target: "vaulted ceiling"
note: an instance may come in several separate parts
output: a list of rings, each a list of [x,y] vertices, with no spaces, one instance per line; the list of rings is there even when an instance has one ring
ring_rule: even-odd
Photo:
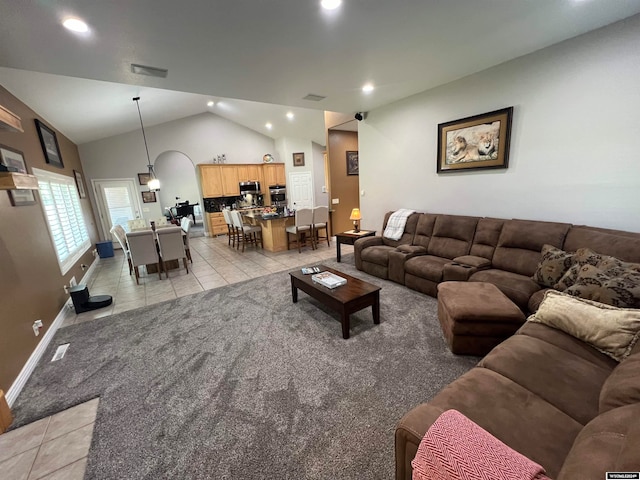
[[[138,95],[146,126],[207,111],[221,115],[274,138],[291,135],[324,143],[323,111],[349,112],[366,111],[485,69],[640,12],[640,0],[393,0],[344,0],[338,10],[324,11],[317,0],[236,0],[186,1],[152,0],[87,2],[80,0],[0,0],[0,83],[78,144],[133,130],[140,126],[132,97]],[[90,27],[88,34],[76,35],[62,28],[61,21],[70,15],[83,19]],[[168,69],[167,78],[136,75],[130,70],[133,63]],[[317,102],[303,99],[309,93],[327,97]],[[368,94],[361,90],[366,82],[376,87]],[[290,111],[295,115],[292,120],[284,116]]]

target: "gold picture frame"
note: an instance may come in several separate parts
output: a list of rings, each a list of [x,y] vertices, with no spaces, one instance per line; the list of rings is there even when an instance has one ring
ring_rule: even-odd
[[[511,127],[513,112],[513,106],[502,109],[445,123],[438,124],[438,142],[437,173],[447,173],[474,170],[508,168]]]

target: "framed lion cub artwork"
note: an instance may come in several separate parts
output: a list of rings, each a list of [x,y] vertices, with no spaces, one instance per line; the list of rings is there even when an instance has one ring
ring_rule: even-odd
[[[443,173],[483,169],[508,168],[508,162],[513,106],[499,110],[452,121],[438,125],[438,146],[437,173]]]

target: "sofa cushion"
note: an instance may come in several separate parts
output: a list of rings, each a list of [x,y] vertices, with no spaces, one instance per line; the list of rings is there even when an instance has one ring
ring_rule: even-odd
[[[593,419],[578,435],[566,459],[556,480],[601,480],[606,478],[606,472],[640,472],[640,421],[640,403],[635,404],[621,407],[606,412]]]
[[[372,263],[383,266],[388,266],[389,252],[395,251],[396,247],[389,246],[385,245],[380,245],[374,246],[362,250],[361,256],[362,260],[367,262]]]
[[[569,229],[570,224],[519,220],[509,220],[504,223],[492,261],[494,268],[512,272],[531,277],[535,273],[540,258],[543,245],[548,244],[561,249],[566,234]]]
[[[533,280],[542,285],[548,287],[553,287],[573,264],[573,258],[575,253],[571,252],[567,252],[551,245],[545,244],[542,249],[541,254],[541,258],[536,271],[533,276]]]
[[[537,291],[533,293],[528,302],[528,311],[532,313],[536,312],[546,293],[549,289],[545,287],[544,289]]]
[[[481,257],[488,259],[492,258],[499,239],[500,234],[505,220],[501,219],[487,218],[479,218],[470,252],[470,255]]]
[[[435,256],[451,259],[460,256],[468,254],[470,250],[478,220],[477,217],[458,216],[448,215],[438,215],[435,221],[433,229],[433,233],[427,249],[428,253]]]
[[[428,406],[443,411],[450,409],[457,410],[509,446],[544,467],[550,477],[556,477],[576,437],[583,425],[523,386],[487,368],[476,367],[446,387],[431,400]],[[422,436],[428,426],[420,428]]]
[[[421,255],[407,260],[404,265],[406,273],[419,277],[436,282],[442,281],[444,265],[448,264],[451,260],[430,255]]]
[[[554,406],[583,425],[598,415],[599,399],[602,386],[611,373],[611,369],[587,361],[579,356],[538,338],[525,335],[516,334],[495,347],[479,364],[512,380]]]
[[[414,213],[408,217],[405,226],[403,234],[399,240],[392,240],[382,236],[382,241],[385,245],[390,246],[396,247],[403,244],[411,244],[413,240],[416,229],[417,222],[421,214],[417,213]],[[383,227],[383,233],[387,225],[389,218],[393,212],[388,212],[385,216]]]
[[[439,216],[435,214],[424,213],[419,215],[417,221],[414,238],[413,239],[413,245],[418,245],[427,248],[429,245],[433,232],[436,219]]]
[[[630,354],[640,335],[640,310],[624,309],[567,295],[551,290],[546,294],[536,313],[530,317],[529,321],[542,323],[561,330],[591,345],[605,354],[610,356],[616,360],[620,361]]]
[[[469,280],[474,281],[486,282],[494,284],[522,310],[526,311],[528,307],[528,303],[529,299],[534,292],[538,291],[541,287],[528,276],[502,270],[494,269],[488,269],[476,272],[471,276]]]
[[[623,308],[640,308],[640,272],[630,269],[626,270],[612,269],[603,269],[590,265],[584,265],[579,271],[575,283],[564,291],[567,294]]]
[[[583,226],[572,226],[567,234],[563,248],[568,251],[576,251],[581,248],[586,247],[602,254],[615,257],[628,262],[640,263],[640,243],[638,240],[638,233]]]
[[[602,413],[615,408],[635,403],[640,403],[640,352],[629,356],[618,365],[607,379],[604,384],[600,393],[599,404],[599,412]]]

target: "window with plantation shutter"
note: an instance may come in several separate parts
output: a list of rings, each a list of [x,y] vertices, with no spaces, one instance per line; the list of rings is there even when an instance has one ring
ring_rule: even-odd
[[[74,178],[33,168],[33,172],[38,179],[40,199],[59,264],[63,275],[71,268],[90,247],[90,241],[83,216]]]

